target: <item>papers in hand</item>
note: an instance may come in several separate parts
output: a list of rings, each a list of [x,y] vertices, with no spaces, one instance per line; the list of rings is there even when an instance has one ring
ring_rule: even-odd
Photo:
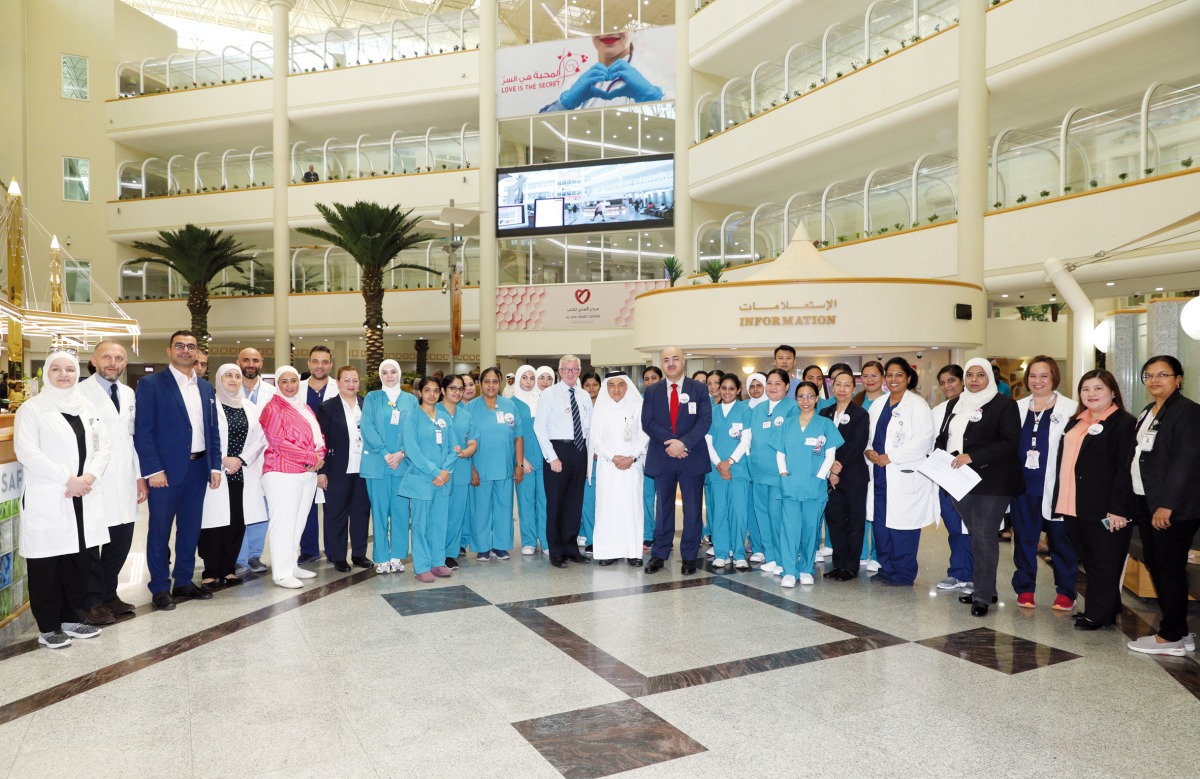
[[[954,456],[943,450],[938,449],[929,454],[916,470],[936,483],[956,500],[960,500],[970,492],[982,479],[977,472],[968,465],[963,465],[956,469],[951,467]]]

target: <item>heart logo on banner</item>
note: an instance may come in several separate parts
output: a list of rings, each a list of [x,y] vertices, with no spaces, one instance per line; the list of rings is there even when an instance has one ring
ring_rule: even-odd
[[[581,304],[586,304],[592,295],[589,289],[579,289],[574,292],[575,299]]]

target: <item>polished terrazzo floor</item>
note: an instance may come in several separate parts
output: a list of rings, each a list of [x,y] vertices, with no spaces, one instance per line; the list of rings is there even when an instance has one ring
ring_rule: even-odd
[[[338,574],[328,566],[302,591],[282,590],[263,578],[164,614],[149,611],[140,556],[129,561],[122,596],[143,606],[99,637],[57,652],[38,650],[29,638],[0,651],[0,777],[42,777],[57,769],[94,777],[574,777],[712,777],[759,774],[774,777],[1078,777],[1199,776],[1200,757],[1187,737],[1200,727],[1200,667],[1193,658],[1156,658],[1129,653],[1118,629],[1081,634],[1049,606],[1053,592],[1048,566],[1039,573],[1039,609],[1018,609],[1012,596],[982,621],[933,584],[945,575],[945,532],[929,528],[922,537],[921,574],[913,590],[881,588],[865,580],[782,590],[773,576],[708,570],[682,578],[677,561],[654,577],[624,565],[551,568],[543,556],[464,566],[451,580],[423,586],[406,575]],[[1154,606],[1127,596],[1121,631],[1136,636],[1150,631]]]

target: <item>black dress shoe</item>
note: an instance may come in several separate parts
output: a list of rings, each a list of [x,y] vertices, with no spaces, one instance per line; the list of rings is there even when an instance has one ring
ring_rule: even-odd
[[[958,600],[960,603],[969,604],[976,602],[973,593],[970,593],[959,596]],[[994,604],[998,602],[998,596],[992,596],[990,603]]]
[[[643,569],[646,574],[653,574],[663,569],[665,560],[652,556],[651,556]]]
[[[133,613],[135,609],[134,605],[117,598],[103,602],[104,607],[111,613],[115,615]]]
[[[166,611],[175,609],[176,605],[169,592],[163,591],[164,592],[155,593],[152,598],[153,609]]]
[[[198,600],[207,600],[212,599],[213,595],[212,591],[205,587],[192,584],[188,584],[181,587],[176,587],[172,590],[171,594],[173,598],[180,598]]]
[[[605,567],[613,565],[616,561],[616,559],[602,559],[597,561],[598,565]]]
[[[561,557],[550,557],[550,563],[553,567],[560,568],[564,569],[568,567],[566,558]]]
[[[230,577],[227,576],[220,580],[224,586],[229,587],[237,586],[243,584],[244,580],[239,577],[234,576]]]
[[[697,566],[695,561],[683,561],[681,565],[681,573],[684,575],[694,575],[697,571]]]
[[[852,573],[844,569],[833,572],[836,574],[832,578],[836,581],[843,582],[855,580],[857,578],[857,574]]]
[[[303,565],[315,561],[319,559],[319,555],[300,554],[297,559],[297,565]]]
[[[973,603],[971,610],[971,615],[974,617],[981,617],[986,616],[989,610],[988,604],[984,603]]]
[[[351,558],[351,562],[356,566],[365,569],[369,569],[374,567],[374,565],[367,557],[355,556]]]
[[[341,573],[347,573],[352,570],[351,566],[344,560],[339,561],[335,561],[333,564],[335,570]]]
[[[578,564],[587,564],[592,561],[584,555],[577,554],[567,555],[566,560]]]
[[[628,558],[628,564],[633,567],[642,567],[644,563],[643,559],[639,557],[635,558]]]
[[[1074,625],[1074,629],[1082,631],[1095,631],[1107,627],[1091,620],[1085,616],[1075,621]]]
[[[1071,615],[1071,619],[1076,622],[1081,620],[1086,619],[1085,613],[1081,612],[1078,612]]]

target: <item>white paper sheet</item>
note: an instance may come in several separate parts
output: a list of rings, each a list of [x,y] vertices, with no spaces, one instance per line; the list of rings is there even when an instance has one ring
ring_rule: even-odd
[[[982,479],[977,472],[968,465],[964,465],[956,469],[951,467],[954,456],[943,450],[938,449],[929,454],[916,470],[930,479],[952,496],[956,500],[960,500],[972,490]]]

